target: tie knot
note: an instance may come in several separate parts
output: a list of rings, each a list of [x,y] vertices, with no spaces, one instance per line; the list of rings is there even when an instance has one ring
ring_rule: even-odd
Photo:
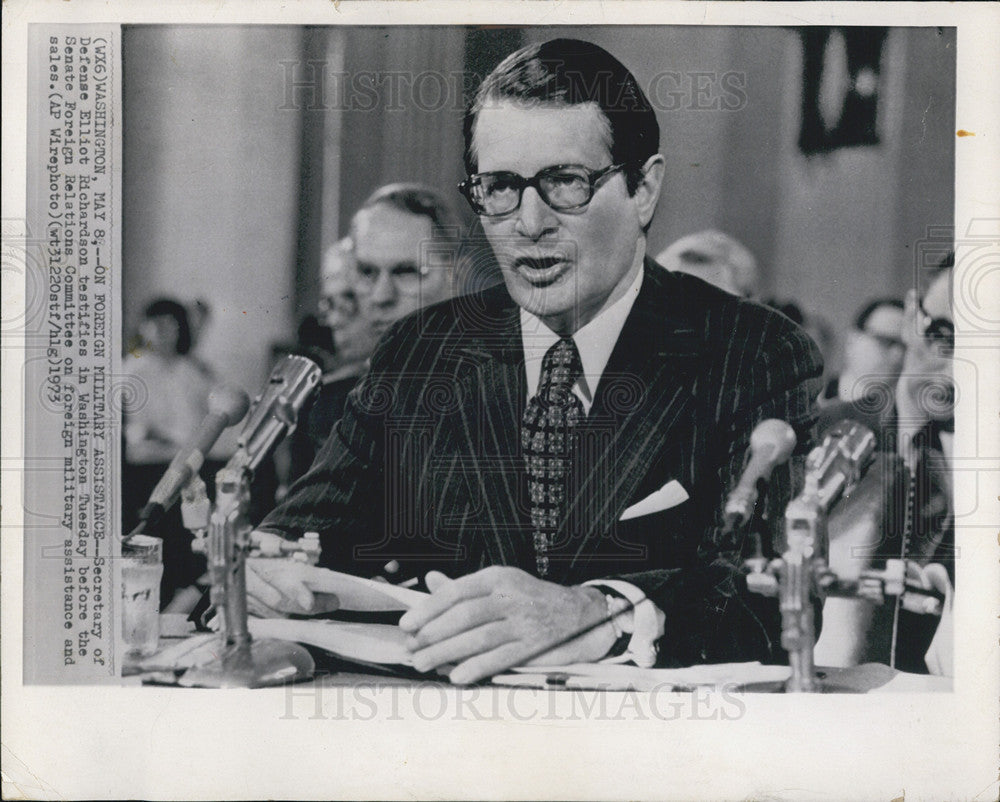
[[[550,403],[564,403],[574,384],[583,372],[582,362],[577,348],[572,338],[562,338],[546,352],[542,362],[539,385],[538,395]]]

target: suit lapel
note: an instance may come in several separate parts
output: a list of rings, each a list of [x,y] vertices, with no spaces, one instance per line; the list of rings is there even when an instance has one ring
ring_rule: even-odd
[[[471,554],[485,550],[485,564],[528,566],[533,563],[526,532],[529,524],[522,500],[523,468],[520,445],[520,423],[525,403],[526,380],[518,308],[504,291],[500,309],[491,312],[488,321],[477,321],[477,326],[465,336],[457,351],[460,360],[459,379],[466,397],[474,402],[463,404],[459,414],[462,426],[461,440],[469,450],[466,462],[468,485],[471,489],[474,527],[463,532],[463,539],[482,541],[468,544]]]
[[[567,525],[557,541],[549,579],[560,583],[572,578],[590,558],[608,550],[608,536],[665,445],[689,432],[699,361],[704,349],[704,333],[691,317],[666,270],[647,259],[643,285],[597,387],[591,411],[581,431],[582,452],[578,455],[577,490],[569,499]],[[454,352],[458,359],[457,373],[465,400],[458,412],[461,459],[471,493],[472,522],[462,526],[461,540],[474,560],[470,570],[490,564],[512,565],[533,572],[534,558],[524,484],[524,469],[520,443],[520,427],[525,403],[526,379],[518,308],[500,286],[487,314],[472,315]]]
[[[670,276],[664,269],[647,259],[643,284],[596,390],[594,403],[581,435],[581,449],[577,460],[578,490],[568,506],[567,528],[560,539],[565,545],[553,562],[555,581],[566,581],[589,559],[609,549],[607,538],[651,466],[668,442],[680,438],[693,424],[690,416],[703,337],[684,310],[682,300],[669,288]],[[613,546],[621,555],[623,545]]]

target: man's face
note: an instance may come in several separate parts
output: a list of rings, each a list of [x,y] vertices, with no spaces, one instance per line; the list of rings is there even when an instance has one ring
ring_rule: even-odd
[[[509,293],[518,305],[543,319],[555,332],[571,334],[622,296],[641,268],[644,252],[643,226],[651,215],[628,193],[624,176],[620,170],[599,183],[588,206],[580,210],[559,213],[546,204],[532,186],[524,189],[519,209],[499,218],[482,217],[482,224],[500,265]],[[473,135],[479,172],[511,171],[528,179],[547,166],[580,164],[593,171],[611,166],[609,126],[596,105],[520,107],[506,100],[481,110]]]
[[[944,270],[930,284],[927,289],[922,302],[924,311],[931,317],[953,322],[953,317],[950,292],[951,271]]]
[[[954,414],[953,344],[941,337],[931,336],[946,327],[945,321],[953,323],[950,291],[951,271],[943,271],[928,287],[919,306],[913,297],[909,297],[902,329],[907,348],[902,371],[901,383],[913,398],[913,403],[929,417],[941,421],[952,419]]]
[[[353,271],[353,262],[347,262],[342,268],[324,272],[321,278],[322,306],[325,324],[332,330],[337,353],[344,362],[358,362],[367,359],[373,351],[378,339],[371,330],[370,322],[361,311],[358,297],[352,285]]]
[[[845,364],[847,370],[857,377],[870,376],[894,381],[899,374],[902,366],[905,347],[901,338],[903,319],[903,311],[893,306],[885,305],[877,308],[869,315],[861,331],[852,331],[846,345]]]
[[[446,269],[430,267],[422,262],[422,247],[432,240],[432,222],[428,217],[409,213],[385,204],[378,204],[358,213],[353,224],[357,281],[356,285],[362,307],[376,336],[381,336],[392,323],[424,306],[446,299],[450,294],[450,277]]]

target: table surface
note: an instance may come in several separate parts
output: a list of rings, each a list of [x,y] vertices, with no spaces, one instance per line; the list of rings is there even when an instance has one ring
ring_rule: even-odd
[[[840,668],[819,668],[818,673],[826,692],[867,693],[916,692],[948,692],[952,690],[952,678],[904,673],[879,663],[867,663],[862,665]],[[353,665],[348,665],[333,658],[328,666],[321,664],[314,677],[302,684],[324,687],[351,687],[360,685],[382,687],[415,687],[433,684],[460,691],[439,675],[405,676],[375,669],[368,673]],[[745,685],[742,689],[748,692],[781,692],[781,682],[757,682],[761,668],[759,664],[747,663],[744,671],[739,664],[727,674],[726,687]],[[161,650],[179,642],[188,636],[183,616],[162,615]],[[634,669],[638,689],[652,685],[664,685],[671,681],[671,670]],[[140,673],[124,677],[125,684],[150,683],[160,685],[172,685],[169,676],[161,673]],[[596,678],[587,683],[586,690],[628,690],[617,674],[615,680]],[[525,678],[526,687],[561,693],[574,691],[542,682],[533,684]],[[684,671],[689,675],[697,672],[697,666]],[[509,683],[494,685],[514,690]],[[697,684],[685,680],[684,685]],[[620,676],[623,667],[617,667]]]

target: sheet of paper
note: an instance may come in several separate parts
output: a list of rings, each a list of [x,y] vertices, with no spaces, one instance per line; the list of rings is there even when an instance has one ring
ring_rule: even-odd
[[[298,578],[314,593],[335,595],[339,601],[338,609],[372,612],[391,611],[404,611],[425,598],[428,594],[408,588],[315,566],[302,565]],[[267,581],[270,572],[279,572],[285,569],[284,561],[267,559],[252,559],[253,571]]]
[[[318,647],[344,658],[371,663],[408,665],[412,664],[410,653],[405,645],[406,634],[395,625],[316,620],[268,619],[251,618],[248,624],[254,638],[274,638],[293,641]]]
[[[308,583],[310,589],[320,592],[336,594],[340,602],[340,609],[364,611],[385,611],[406,610],[428,596],[426,593],[384,582],[380,582],[326,569],[316,569],[318,573]]]

